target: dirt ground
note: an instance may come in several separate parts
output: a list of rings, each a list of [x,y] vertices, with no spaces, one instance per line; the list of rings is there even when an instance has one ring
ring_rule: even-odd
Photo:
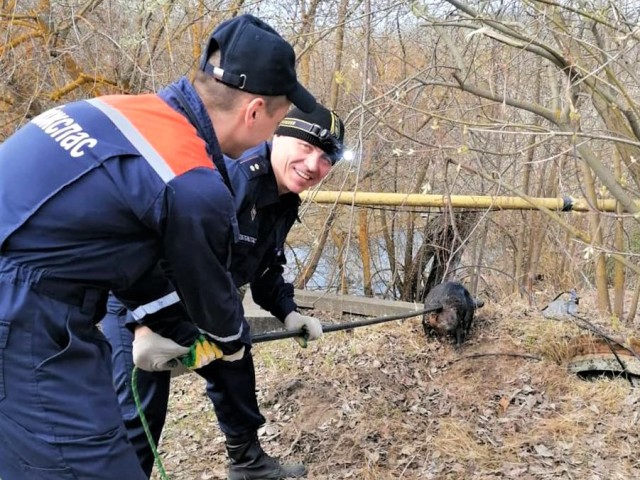
[[[260,405],[268,422],[260,435],[265,451],[289,461],[303,461],[309,466],[309,479],[629,479],[640,478],[638,411],[640,407],[640,391],[623,378],[585,381],[566,371],[569,340],[585,333],[574,321],[550,321],[518,300],[497,305],[489,303],[479,311],[470,339],[457,351],[452,344],[426,337],[417,318],[327,335],[303,350],[291,339],[254,346]],[[191,374],[173,379],[169,417],[159,451],[171,480],[206,480],[227,478],[223,439],[200,378]],[[632,334],[637,325],[624,326],[593,318],[591,299],[582,297],[579,313],[607,332],[623,338]]]

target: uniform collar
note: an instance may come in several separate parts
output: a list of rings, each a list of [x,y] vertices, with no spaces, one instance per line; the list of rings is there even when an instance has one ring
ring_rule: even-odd
[[[222,156],[217,137],[214,130],[213,125],[206,109],[203,103],[192,84],[186,77],[183,77],[172,84],[172,88],[177,88],[183,95],[187,101],[190,108],[194,114],[197,122],[194,126],[201,136],[205,137],[203,139],[212,151],[208,153],[212,155]],[[168,87],[159,91],[158,95],[166,101],[175,109],[184,115],[188,117],[184,109],[175,98],[175,94],[170,90],[172,89]]]
[[[263,184],[256,202],[256,206],[259,208],[263,208],[271,205],[280,203],[281,200],[278,194],[278,189],[275,175],[270,161],[268,161],[268,181],[265,181]],[[268,143],[266,147],[267,153],[266,158],[270,160],[271,149]]]
[[[213,163],[223,178],[225,183],[232,194],[234,193],[232,185],[227,171],[222,152],[209,115],[206,108],[192,84],[186,77],[183,77],[160,91],[158,95],[180,113],[186,117],[196,130],[197,134],[205,142],[208,152],[211,157]]]

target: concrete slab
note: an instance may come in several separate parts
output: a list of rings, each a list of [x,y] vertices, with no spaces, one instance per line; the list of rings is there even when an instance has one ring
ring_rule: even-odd
[[[373,317],[392,315],[418,311],[424,308],[422,304],[392,301],[346,295],[340,295],[302,290],[295,290],[295,299],[300,307],[328,311],[339,315],[343,313]],[[281,330],[284,330],[283,323],[253,302],[251,292],[247,289],[243,302],[245,315],[251,327],[251,334],[258,334]],[[172,377],[191,372],[187,369],[175,369],[172,373]]]
[[[341,295],[296,289],[294,298],[300,307],[328,311],[338,315],[345,313],[370,317],[375,317],[407,313],[422,310],[425,306],[417,303],[393,301],[347,295]],[[246,317],[254,334],[283,329],[282,323],[268,312],[262,309],[252,301],[250,290],[246,292],[243,303]]]

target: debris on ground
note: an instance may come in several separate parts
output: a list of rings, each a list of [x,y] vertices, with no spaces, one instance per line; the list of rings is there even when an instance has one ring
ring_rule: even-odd
[[[539,311],[516,301],[486,306],[478,312],[470,335],[461,348],[424,336],[419,318],[326,335],[303,350],[291,339],[254,346],[260,405],[268,422],[260,434],[265,451],[290,461],[303,461],[309,466],[309,479],[335,480],[434,479],[640,479],[640,431],[637,426],[640,405],[640,391],[623,378],[598,378],[586,382],[567,369],[575,353],[571,340],[586,333],[574,323],[543,318]],[[223,440],[206,394],[203,380],[192,374],[173,379],[169,416],[160,445],[164,465],[172,480],[209,480],[226,478],[226,459]],[[631,334],[633,325],[627,327],[617,335]],[[600,322],[603,331],[611,326]]]

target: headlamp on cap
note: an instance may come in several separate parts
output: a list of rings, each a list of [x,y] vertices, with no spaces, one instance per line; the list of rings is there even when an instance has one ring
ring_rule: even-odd
[[[317,124],[294,118],[288,117],[280,124],[285,126],[305,131],[318,141],[309,142],[320,148],[327,154],[333,167],[342,157],[344,149],[343,143],[327,129]]]

